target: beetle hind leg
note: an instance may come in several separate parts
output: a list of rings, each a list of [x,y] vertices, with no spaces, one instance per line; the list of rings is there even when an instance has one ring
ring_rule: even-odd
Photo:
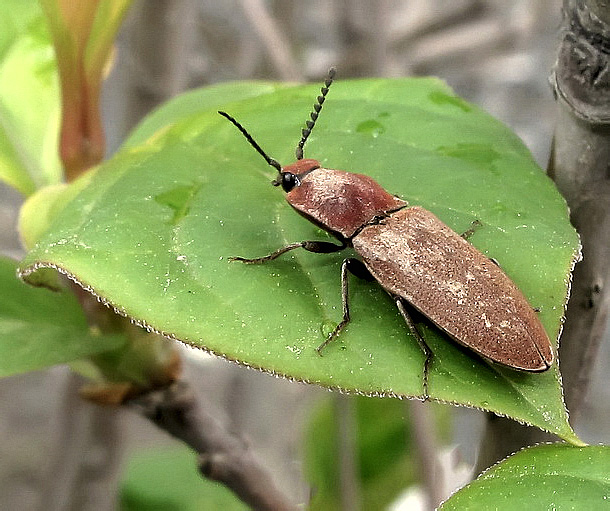
[[[405,306],[403,299],[399,297],[395,297],[395,302],[397,307],[405,322],[416,339],[425,356],[423,375],[423,379],[424,401],[427,401],[429,397],[428,392],[428,371],[433,355],[431,350],[423,338],[411,316],[408,312]]]
[[[341,321],[329,335],[323,343],[316,348],[319,355],[321,355],[324,348],[337,337],[342,330],[350,322],[349,301],[348,272],[349,272],[360,278],[367,280],[375,280],[362,261],[354,258],[347,258],[342,262],[341,269],[341,281],[342,297],[343,317]]]

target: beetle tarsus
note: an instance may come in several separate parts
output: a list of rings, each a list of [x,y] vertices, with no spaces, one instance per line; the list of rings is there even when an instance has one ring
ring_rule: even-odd
[[[241,262],[247,264],[261,264],[275,259],[281,255],[287,252],[297,248],[303,248],[307,242],[298,242],[283,247],[265,256],[251,259],[238,256],[233,257],[229,257],[229,261],[236,261]]]
[[[341,331],[349,322],[351,318],[349,316],[349,311],[346,317],[345,312],[342,320],[329,335],[325,341],[316,348],[318,355],[322,356],[322,352],[325,347],[329,344],[338,336]]]
[[[433,353],[423,338],[411,316],[408,312],[403,301],[400,297],[395,297],[395,302],[397,307],[405,322],[416,339],[426,358],[425,359],[423,373],[423,401],[429,400],[428,387],[428,369],[433,357]]]
[[[322,344],[315,349],[321,355],[322,350],[339,335],[342,330],[350,321],[349,300],[348,271],[359,276],[359,274],[352,271],[356,268],[364,267],[364,264],[359,260],[352,258],[347,258],[342,262],[341,269],[341,279],[342,299],[343,317],[341,321]]]

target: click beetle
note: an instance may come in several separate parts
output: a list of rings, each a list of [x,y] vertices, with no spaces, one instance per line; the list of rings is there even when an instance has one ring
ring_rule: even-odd
[[[267,155],[241,125],[226,112],[218,112],[237,127],[247,140],[279,174],[271,183],[284,189],[287,201],[297,212],[338,239],[339,244],[323,241],[302,241],[285,246],[266,256],[252,259],[236,257],[230,259],[252,264],[268,262],[289,251],[300,248],[317,253],[333,253],[351,246],[362,259],[348,258],[341,263],[341,277],[343,318],[318,349],[318,353],[335,338],[350,320],[348,285],[348,272],[365,279],[376,280],[393,299],[401,315],[417,340],[426,357],[424,368],[424,389],[427,397],[427,370],[433,356],[408,311],[412,306],[453,339],[488,360],[520,371],[541,372],[551,368],[554,358],[551,342],[535,311],[518,288],[494,260],[486,256],[430,212],[420,206],[409,206],[406,201],[389,193],[370,177],[352,172],[323,168],[317,160],[303,158],[303,147],[317,120],[335,73],[332,67],[307,122],[296,150],[296,161],[285,167]]]

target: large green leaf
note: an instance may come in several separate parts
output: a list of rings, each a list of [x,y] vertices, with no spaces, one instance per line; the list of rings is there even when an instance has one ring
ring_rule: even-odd
[[[0,4],[0,18],[2,22],[0,37],[0,179],[27,195],[42,185],[57,183],[61,177],[61,169],[58,154],[59,118],[59,91],[57,71],[52,44],[38,3],[32,0],[3,0]]]
[[[471,511],[495,509],[510,510],[528,509],[579,510],[585,511],[608,509],[610,498],[610,447],[604,446],[573,447],[559,444],[539,446],[521,451],[493,467],[467,486],[455,494],[439,508],[444,511],[457,510],[467,510]]]
[[[80,190],[88,185],[93,173],[84,173],[69,185],[61,183],[40,188],[27,199],[20,210],[18,229],[22,243],[26,249],[30,249],[43,234],[47,231],[57,215],[71,200]]]
[[[284,163],[291,162],[302,124],[319,89],[312,85],[286,88],[230,104],[214,104],[205,89],[198,93],[210,110],[162,125],[144,143],[125,149],[99,168],[88,184],[60,213],[20,267],[25,276],[41,265],[58,266],[123,313],[159,331],[241,363],[300,380],[367,394],[422,396],[423,355],[388,297],[375,283],[352,281],[352,322],[321,358],[314,349],[341,318],[339,267],[344,254],[319,255],[297,250],[271,263],[254,267],[227,261],[231,255],[260,256],[293,241],[329,238],[325,233],[295,213],[284,200],[281,190],[269,186],[274,173],[231,124],[214,112],[220,106],[240,120],[270,155]],[[458,232],[466,231],[476,218],[484,224],[469,240],[488,255],[495,258],[540,311],[540,318],[553,340],[560,331],[571,267],[578,252],[578,237],[569,224],[565,203],[518,138],[493,118],[457,97],[441,81],[429,79],[343,81],[335,84],[305,152],[329,167],[366,173],[379,181],[386,189],[431,210]],[[489,364],[453,343],[432,327],[423,326],[424,334],[435,355],[430,368],[429,389],[432,398],[497,411],[578,442],[568,424],[562,400],[557,365],[544,374],[526,374]]]
[[[165,129],[177,122],[183,122],[185,118],[199,115],[226,103],[234,102],[248,98],[269,94],[286,87],[286,84],[257,81],[240,81],[213,85],[205,89],[205,94],[200,90],[195,90],[184,93],[170,100],[147,116],[132,132],[123,145],[123,149],[137,146],[144,142],[162,127]]]
[[[71,293],[27,286],[16,277],[16,262],[6,258],[0,258],[0,339],[0,377],[41,369],[53,365],[72,361],[118,348],[125,342],[121,336],[100,336],[90,332],[85,318],[77,301]]]

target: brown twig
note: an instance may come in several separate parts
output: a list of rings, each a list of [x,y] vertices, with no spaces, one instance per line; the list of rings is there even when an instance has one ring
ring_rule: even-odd
[[[163,389],[154,390],[128,401],[126,404],[153,422],[168,433],[189,445],[199,456],[199,470],[206,478],[219,482],[229,488],[244,502],[256,510],[267,511],[276,511],[293,510],[297,507],[277,488],[270,475],[258,461],[245,441],[227,430],[212,416],[203,412],[199,407],[192,391],[186,382],[178,381]]]
[[[569,205],[571,221],[579,232],[583,248],[583,261],[575,267],[573,288],[566,316],[566,321],[560,345],[560,360],[565,389],[566,403],[574,420],[584,402],[597,352],[606,327],[610,306],[610,290],[606,284],[610,273],[610,248],[607,242],[610,236],[610,177],[608,172],[610,157],[610,88],[608,77],[610,66],[610,5],[594,0],[564,0],[564,33],[552,79],[559,106],[559,112],[549,172]]]
[[[567,309],[564,331],[560,340],[560,366],[563,378],[565,400],[573,422],[584,402],[592,369],[608,318],[610,298],[610,291],[607,285],[610,263],[609,247],[607,241],[610,235],[610,181],[608,177],[608,162],[610,158],[610,88],[607,80],[601,79],[610,67],[607,49],[607,35],[610,31],[610,7],[594,0],[564,0],[564,35],[551,81],[558,100],[558,118],[548,175],[553,178],[571,210],[570,219],[580,234],[583,247],[583,261],[577,265],[573,274],[572,294]],[[517,425],[507,419],[495,418],[489,415],[485,436],[477,465],[477,472],[524,446],[555,439],[533,428]]]
[[[281,28],[269,12],[263,1],[259,0],[241,0],[241,4],[245,14],[250,23],[260,40],[268,55],[273,66],[282,80],[293,81],[303,81],[303,75],[296,64],[290,51],[290,45],[288,41],[285,37]]]
[[[79,398],[78,391],[84,380],[73,372],[61,372],[54,375],[53,380],[60,383],[61,401],[52,421],[51,434],[46,436],[45,442],[50,446],[39,503],[37,507],[26,507],[43,511],[57,511],[71,509],[100,509],[111,508],[115,497],[107,489],[117,484],[124,453],[125,435],[122,434],[122,426],[114,409],[93,406]],[[11,508],[11,504],[4,502],[3,507]]]
[[[356,404],[353,396],[349,396],[338,394],[335,398],[335,402],[337,417],[337,444],[339,452],[339,470],[341,511],[359,511],[361,507],[361,494],[357,447],[357,431],[358,427],[356,413]]]
[[[434,420],[428,403],[424,403],[417,400],[412,400],[407,403],[408,410],[411,423],[413,439],[413,443],[415,447],[414,453],[418,464],[418,468],[421,472],[421,479],[427,498],[425,509],[435,509],[443,499],[441,474],[439,465],[437,461],[437,445]]]

